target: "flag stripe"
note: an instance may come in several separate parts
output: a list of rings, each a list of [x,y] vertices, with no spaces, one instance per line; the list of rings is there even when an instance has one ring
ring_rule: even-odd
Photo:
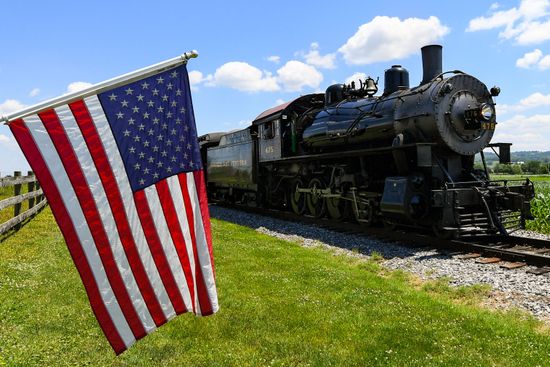
[[[187,310],[193,310],[190,293],[184,273],[179,258],[178,254],[174,245],[170,234],[170,230],[168,227],[155,185],[152,185],[144,190],[148,204],[149,204],[157,232],[167,256],[171,269],[185,304]]]
[[[188,288],[190,290],[191,304],[194,305],[195,294],[194,293],[194,280],[192,276],[188,254],[183,234],[178,222],[178,219],[170,191],[166,180],[161,180],[155,184],[159,198],[160,203],[168,226],[170,229],[170,235],[174,244],[180,262],[184,272]]]
[[[211,303],[211,308],[208,313],[202,314],[206,316],[218,311],[217,292],[215,283],[213,258],[212,257],[212,250],[208,242],[203,215],[201,205],[206,205],[206,192],[203,190],[201,195],[202,201],[197,190],[197,173],[202,171],[196,171],[191,175],[189,176],[188,183],[191,188],[190,193],[192,201],[195,221],[194,222],[197,238],[197,251],[209,299]],[[204,185],[204,180],[202,178],[198,183]]]
[[[59,225],[73,259],[77,266],[94,312],[102,329],[116,353],[120,353],[136,341],[126,321],[108,281],[95,246],[84,246],[90,236],[89,231],[85,224],[84,217],[79,208],[71,202],[76,197],[70,185],[59,183],[63,180],[68,181],[67,174],[63,171],[60,162],[57,166],[54,158],[47,162],[40,150],[47,150],[48,136],[44,134],[41,122],[36,115],[28,118],[10,123],[10,127],[41,184],[53,213]],[[38,141],[32,135],[42,134],[42,147],[38,146]],[[48,166],[55,167],[52,172]],[[27,127],[32,125],[32,130]]]
[[[145,231],[142,227],[136,205],[133,199],[133,193],[127,177],[122,159],[108,121],[104,113],[100,102],[96,95],[84,99],[88,111],[99,134],[112,171],[119,173],[114,176],[121,196],[124,200],[124,208],[128,222],[134,236],[135,245],[148,276],[151,284],[154,288],[155,294],[161,305],[167,320],[175,315],[175,311],[164,286],[164,282],[161,278],[160,274],[150,250],[148,242],[145,236]]]
[[[200,314],[205,315],[211,312],[211,306],[206,289],[204,279],[204,274],[202,274],[202,269],[198,254],[198,245],[196,239],[195,227],[192,225],[190,228],[190,235],[192,240],[195,265],[196,283],[200,308]],[[190,193],[188,185],[188,179],[193,176],[181,175],[179,177],[180,185],[182,189],[186,214],[189,222],[194,224],[195,218],[190,197]]]
[[[204,170],[194,171],[194,177],[195,185],[199,203],[200,211],[202,219],[202,223],[204,227],[204,231],[206,238],[210,260],[211,267],[214,279],[215,279],[215,270],[213,254],[212,241],[211,228],[209,212],[205,179]]]
[[[192,277],[194,281],[193,284],[193,294],[197,295],[196,279],[194,255],[192,240],[190,236],[190,225],[186,216],[184,201],[182,194],[182,190],[179,183],[178,175],[169,178],[167,180],[171,196],[174,202],[174,206],[179,209],[176,212],[180,227],[182,230],[184,238]],[[197,313],[198,305],[198,299],[195,295],[193,302],[193,312]],[[180,173],[179,175],[185,175],[184,173]]]
[[[114,257],[120,259],[121,263],[117,263],[125,281],[128,285],[128,289],[133,289],[132,293],[137,291],[137,285],[130,272],[126,271],[129,267],[117,230],[114,217],[112,213],[102,184],[92,158],[88,150],[79,128],[70,109],[66,106],[56,108],[56,112],[60,120],[63,121],[63,126],[73,150],[77,157],[79,166],[88,168],[83,173],[90,192],[93,197],[91,203],[95,203],[101,218],[101,223],[104,227],[112,250],[118,254]],[[153,327],[153,321],[149,318],[149,324]],[[166,302],[171,303],[167,298]],[[139,303],[143,303],[142,299]]]
[[[166,320],[159,303],[150,284],[137,251],[133,237],[128,224],[122,200],[115,179],[98,133],[86,106],[82,100],[68,104],[81,130],[98,172],[114,216],[120,239],[131,270],[139,288],[139,292],[131,290],[130,296],[139,317],[131,316],[127,319],[139,339],[154,328],[149,319],[151,316],[157,326],[163,324]],[[142,307],[141,296],[145,301],[146,308]]]
[[[127,271],[124,281],[118,266],[121,266],[123,272],[127,261],[120,255],[116,261],[113,252],[113,248],[116,248],[116,243],[111,242],[108,237],[86,180],[66,135],[53,109],[38,114],[50,136],[66,172],[70,173],[68,178],[74,190],[91,233],[92,239],[98,249],[103,265],[106,270],[109,281],[113,286],[114,291],[118,301],[121,306],[126,318],[132,318],[137,316],[134,309],[129,295],[127,289],[135,288],[135,281],[131,279],[131,275]],[[122,286],[126,283],[126,287]]]
[[[166,253],[163,248],[158,234],[155,225],[149,204],[143,191],[138,191],[134,193],[134,198],[141,222],[150,247],[153,258],[160,272],[161,277],[176,313],[179,314],[183,313],[187,311],[181,294],[178,290],[178,285],[177,285],[169,263],[166,257]]]

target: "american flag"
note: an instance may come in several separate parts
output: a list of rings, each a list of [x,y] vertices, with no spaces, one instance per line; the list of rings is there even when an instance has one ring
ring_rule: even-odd
[[[93,310],[104,333],[117,355],[135,342],[180,313],[191,312],[200,315],[210,315],[218,310],[209,218],[206,194],[186,66],[182,65],[54,108],[46,108],[30,116],[11,121],[9,126],[41,184],[83,282]]]

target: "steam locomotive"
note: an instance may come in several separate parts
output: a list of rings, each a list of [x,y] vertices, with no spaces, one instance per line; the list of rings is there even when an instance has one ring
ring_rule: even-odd
[[[501,92],[497,86],[490,89],[475,77],[458,70],[442,72],[442,48],[439,44],[422,47],[423,78],[419,86],[409,87],[409,72],[398,64],[385,71],[383,93],[377,97],[378,83],[370,77],[356,85],[335,84],[328,87],[325,93],[305,95],[263,112],[246,129],[224,133],[211,133],[199,137],[210,199],[230,201],[253,206],[273,207],[318,217],[327,216],[335,220],[354,220],[368,226],[381,222],[389,227],[404,226],[433,230],[440,237],[506,233],[525,227],[525,220],[531,218],[530,201],[534,196],[534,187],[531,181],[491,181],[489,177],[483,150],[491,147],[502,163],[510,163],[510,143],[490,143],[497,124],[494,98]],[[483,169],[476,169],[473,158],[480,153]]]

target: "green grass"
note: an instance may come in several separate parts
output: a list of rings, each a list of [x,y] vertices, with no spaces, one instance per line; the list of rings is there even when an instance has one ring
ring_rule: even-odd
[[[14,217],[14,207],[10,206],[0,211],[0,224],[5,222],[10,219]],[[14,196],[14,188],[12,185],[7,187],[0,187],[0,200],[8,198]],[[27,200],[21,204],[21,212],[28,210],[29,206]],[[28,188],[26,184],[22,186],[21,194],[28,192]]]
[[[260,234],[251,229],[213,219],[213,228],[218,287],[221,309],[218,314],[203,319],[183,314],[138,343],[119,357],[115,357],[94,319],[76,271],[50,211],[46,209],[16,234],[0,244],[0,366],[341,366],[393,365],[402,366],[519,366],[549,365],[550,357],[550,333],[537,322],[523,314],[490,312],[477,306],[488,290],[484,286],[453,288],[444,280],[421,284],[407,273],[383,270],[378,262],[353,259],[318,248],[308,249]]]

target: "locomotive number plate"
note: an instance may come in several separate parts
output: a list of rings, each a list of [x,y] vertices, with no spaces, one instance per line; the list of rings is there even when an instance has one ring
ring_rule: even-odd
[[[497,123],[491,122],[483,122],[481,125],[481,129],[484,130],[495,130],[496,124]]]

